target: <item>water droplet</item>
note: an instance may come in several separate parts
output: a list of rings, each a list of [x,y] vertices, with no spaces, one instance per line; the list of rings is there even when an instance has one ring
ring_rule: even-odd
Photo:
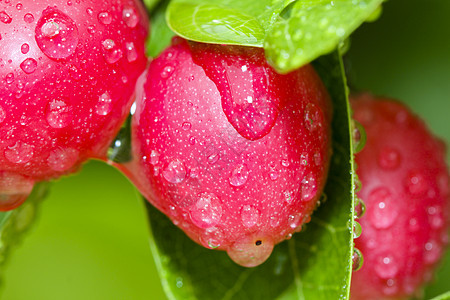
[[[279,173],[275,170],[273,170],[269,172],[269,178],[273,181],[277,180],[279,176]]]
[[[28,13],[24,15],[24,20],[26,23],[30,23],[34,22],[34,16],[32,14]]]
[[[375,263],[374,269],[378,276],[383,279],[387,279],[394,278],[397,274],[399,270],[399,267],[394,257],[393,256],[388,254],[389,255],[382,255],[378,257]]]
[[[91,7],[87,7],[89,8],[86,8],[86,13],[91,16],[93,15],[93,9]]]
[[[248,174],[249,172],[247,166],[244,164],[238,165],[240,166],[235,167],[230,176],[229,181],[231,185],[237,187],[241,186],[246,183],[246,182],[248,178]]]
[[[122,14],[122,16],[123,20],[128,27],[133,28],[138,24],[139,20],[139,15],[138,15],[133,7],[124,7]]]
[[[21,52],[24,54],[27,54],[29,51],[29,45],[27,43],[23,43],[25,44],[22,44],[21,48]]]
[[[16,9],[20,11],[23,7],[24,6],[20,3],[19,2],[16,6]]]
[[[172,73],[174,71],[174,67],[173,67],[169,65],[170,66],[165,66],[163,70],[160,75],[164,79],[169,77]]]
[[[444,218],[440,209],[436,206],[430,206],[427,210],[427,211],[429,218],[429,222],[432,228],[437,229],[438,229],[442,228],[445,224]],[[1,120],[1,116],[0,118]]]
[[[31,160],[33,156],[34,152],[33,151],[33,147],[21,141],[17,141],[14,145],[6,148],[4,154],[7,159],[11,162],[17,164],[24,164]]]
[[[71,107],[62,100],[54,99],[47,104],[46,111],[46,118],[49,125],[54,128],[63,128],[67,126],[71,121],[73,117]]]
[[[1,11],[0,14],[0,21],[5,24],[10,24],[12,22],[12,18],[4,11]]]
[[[356,218],[360,218],[364,215],[366,211],[366,207],[364,201],[356,196],[355,197],[355,214]]]
[[[99,22],[105,25],[107,25],[111,24],[112,20],[112,16],[106,11],[103,11],[99,13],[97,17],[98,17]]]
[[[16,208],[26,201],[33,188],[34,182],[30,179],[21,175],[4,171],[0,171],[0,211],[8,211]]]
[[[354,251],[352,257],[352,269],[353,271],[357,271],[360,270],[363,264],[364,260],[363,256],[360,250],[356,248],[354,248]]]
[[[6,83],[10,84],[14,82],[14,74],[12,73],[8,73],[10,74],[7,74],[5,79],[6,81]]]
[[[190,217],[193,223],[197,226],[201,228],[207,228],[212,227],[219,223],[222,216],[222,207],[219,198],[213,194],[209,193],[200,193],[196,203],[190,207],[189,212]]]
[[[36,70],[37,66],[37,62],[35,59],[31,58],[27,58],[20,64],[20,68],[27,74],[31,74],[32,73]]]
[[[397,217],[398,213],[393,200],[391,192],[387,188],[381,187],[375,189],[369,194],[368,203],[370,203],[370,209],[368,209],[368,217],[373,226],[380,229],[387,228],[393,224]]]
[[[191,136],[189,139],[189,143],[192,145],[195,145],[196,141],[195,137]]]
[[[294,193],[290,191],[287,190],[283,192],[284,201],[288,204],[291,204],[293,201],[293,197],[294,199],[293,195]]]
[[[200,237],[200,239],[204,246],[209,248],[214,249],[218,248],[222,243],[224,234],[223,235],[223,231],[219,228],[215,227],[211,227],[206,229],[204,234]]]
[[[306,128],[310,131],[314,131],[322,127],[322,118],[320,109],[315,105],[311,103],[308,103],[305,109],[304,114],[304,123]]]
[[[96,113],[99,115],[103,115],[103,116],[107,115],[111,112],[112,108],[112,100],[108,92],[104,92],[103,94],[99,96],[99,100],[96,106]]]
[[[176,184],[181,182],[185,180],[187,172],[184,164],[181,160],[177,159],[174,159],[165,167],[162,173],[162,175],[168,182]]]
[[[288,159],[283,159],[282,158],[281,163],[283,167],[288,167],[290,164]]]
[[[302,194],[301,196],[303,201],[309,201],[313,199],[316,196],[318,187],[317,188],[316,179],[312,172],[305,176],[301,182],[301,190]]]
[[[384,169],[391,170],[398,168],[400,164],[401,158],[400,153],[395,149],[388,147],[384,147],[381,151],[378,156],[378,163],[380,167]]]
[[[442,248],[439,243],[433,240],[429,240],[425,245],[425,249],[424,260],[426,264],[433,264],[437,262],[441,256],[443,252]]]
[[[360,152],[364,147],[366,143],[366,135],[364,127],[358,122],[356,120],[352,120],[352,133],[353,151],[356,153]]]
[[[308,155],[309,157],[308,153],[302,153],[300,156],[300,164],[305,167],[308,165]]]
[[[191,123],[187,122],[184,122],[182,125],[182,129],[185,130],[190,130],[191,128]]]
[[[114,41],[110,39],[107,39],[102,42],[102,47],[104,55],[105,60],[109,63],[112,64],[118,61],[123,55],[122,50],[119,49],[116,45]]]
[[[3,108],[0,106],[0,123],[1,123],[5,120],[6,116],[6,114]]]
[[[416,196],[421,195],[422,195],[428,190],[428,186],[426,181],[424,177],[420,172],[414,171],[409,174],[409,175],[406,180],[406,183],[407,189],[411,194]]]
[[[58,148],[51,151],[49,156],[47,160],[47,163],[51,169],[59,172],[63,172],[68,170],[74,166],[77,161],[79,156],[79,152],[72,148]]]
[[[88,33],[93,34],[95,33],[95,25],[89,25],[87,28]]]
[[[362,232],[362,228],[359,222],[355,221],[354,220],[353,236],[354,240],[355,239],[360,237]]]
[[[314,162],[316,166],[320,166],[322,163],[322,157],[320,153],[318,152],[317,151],[314,155]]]
[[[254,267],[259,265],[263,263],[269,257],[273,250],[274,244],[269,238],[261,237],[257,233],[250,236],[245,236],[237,240],[227,251],[227,253],[232,260],[236,263],[245,267]]]
[[[289,226],[293,229],[297,231],[300,226],[301,229],[301,215],[299,214],[297,215],[289,215],[288,220]]]
[[[79,39],[78,33],[78,29],[74,21],[68,16],[59,10],[54,8],[49,7],[44,10],[41,17],[38,21],[35,30],[35,38],[38,46],[45,55],[53,59],[63,59],[68,57],[74,53],[77,47]]]
[[[207,159],[209,164],[214,164],[219,160],[220,156],[220,154],[218,153],[214,153],[210,155],[209,155]]]
[[[131,62],[129,63],[136,61],[137,57],[138,59],[138,54],[134,44],[133,42],[127,42],[125,45],[126,49],[126,53],[128,62]]]
[[[245,227],[250,228],[254,226],[258,223],[260,215],[260,211],[256,208],[254,206],[248,205],[244,205],[241,210],[241,218],[242,222]]]
[[[160,155],[156,150],[152,150],[150,156],[150,162],[153,166],[154,165],[158,164]]]

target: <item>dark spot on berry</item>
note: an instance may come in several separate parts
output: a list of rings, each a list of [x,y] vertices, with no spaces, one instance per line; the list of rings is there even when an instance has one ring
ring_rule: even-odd
[[[261,240],[257,240],[255,243],[256,246],[260,246],[262,243],[262,241]]]

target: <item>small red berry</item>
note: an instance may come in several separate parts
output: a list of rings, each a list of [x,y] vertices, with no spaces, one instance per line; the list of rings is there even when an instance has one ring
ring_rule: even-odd
[[[367,140],[364,149],[356,155],[357,172],[363,188],[358,192],[358,197],[363,200],[366,206],[366,213],[359,221],[362,228],[362,235],[355,240],[355,247],[361,250],[364,257],[364,263],[361,269],[354,273],[351,288],[351,299],[406,299],[419,293],[424,283],[430,280],[432,272],[443,253],[448,240],[449,176],[445,161],[445,148],[442,141],[433,136],[422,121],[401,103],[388,99],[376,99],[370,95],[364,93],[351,101],[354,112],[354,119],[361,123],[365,129]]]
[[[128,114],[133,98],[135,83],[138,77],[144,70],[147,62],[144,52],[144,44],[147,34],[148,22],[145,11],[140,2],[135,0],[97,1],[36,0],[22,2],[19,9],[14,1],[2,1],[0,5],[0,210],[10,209],[14,199],[25,199],[29,184],[41,180],[47,180],[72,172],[89,157],[103,158],[110,143]]]
[[[137,97],[137,108],[133,123],[133,146],[136,159],[135,168],[137,184],[148,200],[163,212],[195,241],[203,246],[227,251],[230,257],[239,264],[250,267],[263,263],[269,256],[274,246],[299,231],[317,205],[325,183],[330,157],[330,100],[321,81],[310,65],[285,75],[277,74],[267,63],[262,49],[192,43],[176,38],[171,46],[150,64],[143,93]]]

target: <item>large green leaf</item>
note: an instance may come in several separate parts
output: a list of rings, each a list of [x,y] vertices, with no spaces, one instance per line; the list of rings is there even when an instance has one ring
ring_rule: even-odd
[[[6,212],[0,212],[0,277],[3,272],[4,267],[12,248],[16,245],[21,242],[24,234],[29,228],[35,219],[40,203],[44,198],[48,190],[49,186],[49,182],[42,182],[37,184],[36,184],[32,192],[24,204],[13,210]]]
[[[295,234],[293,238],[276,246],[270,258],[263,265],[251,269],[240,267],[230,260],[225,252],[205,249],[192,241],[167,218],[148,203],[147,207],[152,231],[151,246],[165,291],[170,299],[327,299],[348,299],[350,280],[352,269],[353,237],[352,229],[353,225],[352,152],[349,125],[349,112],[346,94],[346,84],[339,55],[334,53],[318,60],[315,66],[328,88],[334,102],[333,141],[333,157],[328,181],[325,192],[327,199],[314,214],[312,220],[301,233]]]
[[[334,49],[360,25],[374,13],[379,7],[383,0],[312,0],[308,1],[278,0],[172,0],[168,8],[167,15],[168,24],[173,31],[179,35],[188,39],[201,42],[223,44],[232,44],[248,46],[265,47],[268,61],[281,72],[287,72],[295,69]]]

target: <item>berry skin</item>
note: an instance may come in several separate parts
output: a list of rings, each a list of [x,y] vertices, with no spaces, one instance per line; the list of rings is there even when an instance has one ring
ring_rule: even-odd
[[[135,174],[133,180],[150,202],[163,212],[191,238],[205,247],[225,250],[236,263],[248,267],[258,266],[268,258],[275,244],[289,238],[307,222],[321,195],[326,179],[330,155],[330,129],[331,109],[328,95],[315,71],[309,65],[286,75],[279,75],[267,64],[262,49],[189,43],[176,37],[171,46],[150,64],[144,90],[137,92],[137,108],[133,120],[133,149],[136,160],[130,171]]]
[[[74,171],[87,158],[104,158],[108,147],[128,113],[132,103],[136,79],[146,68],[147,60],[143,51],[148,29],[148,21],[145,10],[138,0],[98,1],[37,0],[33,1],[2,1],[0,5],[0,210],[12,209],[23,202],[36,181],[51,179]]]
[[[367,93],[353,99],[354,119],[361,123],[365,129],[367,141],[363,150],[356,155],[357,171],[363,188],[358,192],[358,197],[363,200],[366,206],[366,213],[359,221],[362,228],[362,234],[355,242],[355,246],[363,253],[364,263],[361,269],[354,274],[351,287],[351,300],[392,299],[408,299],[414,295],[420,295],[422,285],[431,279],[432,270],[441,257],[448,240],[449,176],[445,161],[445,145],[432,135],[422,121],[401,103],[388,99],[376,99]]]

